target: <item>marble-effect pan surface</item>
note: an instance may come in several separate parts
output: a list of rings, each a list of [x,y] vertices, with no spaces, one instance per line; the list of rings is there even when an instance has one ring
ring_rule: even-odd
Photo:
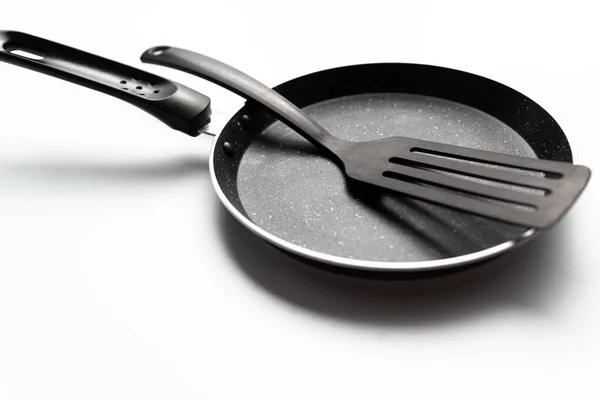
[[[528,229],[475,216],[391,193],[357,191],[348,186],[344,175],[334,163],[318,153],[313,146],[281,122],[275,122],[255,139],[244,153],[237,174],[237,191],[247,217],[257,226],[290,243],[325,254],[358,260],[382,262],[411,262],[437,260],[474,253],[517,238]],[[511,154],[535,157],[534,151],[518,133],[494,117],[468,106],[444,99],[419,95],[378,93],[347,96],[317,103],[304,108],[307,112],[333,134],[347,140],[364,141],[398,135]]]

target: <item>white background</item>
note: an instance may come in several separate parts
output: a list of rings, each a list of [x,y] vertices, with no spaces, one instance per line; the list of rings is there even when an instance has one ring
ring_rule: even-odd
[[[213,192],[207,171],[211,137],[190,138],[171,130],[147,114],[110,97],[4,63],[0,73],[0,399],[256,399],[419,398],[599,398],[600,342],[599,188],[597,175],[571,213],[555,229],[510,255],[471,272],[431,281],[380,283],[341,278],[301,266],[255,238],[229,217]],[[599,171],[600,32],[594,2],[376,1],[160,1],[52,1],[4,1],[0,9],[0,29],[20,30],[140,67],[139,56],[147,47],[164,44],[186,47],[223,60],[272,85],[312,71],[346,64],[389,61],[435,64],[466,70],[498,80],[532,97],[555,117],[569,137],[579,162]],[[154,66],[142,67],[210,94],[221,124],[243,103],[239,98],[196,78]]]

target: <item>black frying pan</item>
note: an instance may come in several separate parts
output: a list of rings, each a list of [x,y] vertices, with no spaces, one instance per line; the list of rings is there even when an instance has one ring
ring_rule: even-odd
[[[276,120],[256,104],[248,102],[226,125],[213,144],[210,163],[212,181],[219,198],[236,219],[253,232],[284,251],[318,265],[350,273],[429,273],[453,270],[497,256],[534,237],[537,231],[494,221],[397,195],[347,186],[340,170],[299,135]],[[412,64],[390,63],[348,66],[313,73],[279,85],[274,89],[305,110],[333,134],[348,140],[375,139],[393,135],[400,130],[407,136],[499,152],[572,162],[572,152],[563,131],[549,114],[526,96],[497,82],[472,74],[440,67]],[[27,35],[5,32],[0,35],[0,59],[66,79],[122,98],[154,114],[173,127],[195,136],[210,117],[209,102],[205,97],[172,82],[105,60],[97,67],[95,56]],[[178,89],[163,98],[146,84],[158,79],[162,86]],[[19,48],[43,55],[43,60],[35,61],[10,53]],[[157,105],[168,101],[184,105],[168,108]],[[137,82],[132,82],[132,73],[143,74]],[[132,87],[127,96],[123,87]],[[137,97],[129,99],[132,90]]]

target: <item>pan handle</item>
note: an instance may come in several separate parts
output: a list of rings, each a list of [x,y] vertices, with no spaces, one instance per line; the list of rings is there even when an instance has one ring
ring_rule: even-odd
[[[21,32],[7,31],[0,31],[0,60],[9,63],[49,75],[111,95],[140,108],[157,118],[170,127],[196,137],[200,129],[209,123],[211,112],[209,98],[184,86],[155,75],[85,52]]]

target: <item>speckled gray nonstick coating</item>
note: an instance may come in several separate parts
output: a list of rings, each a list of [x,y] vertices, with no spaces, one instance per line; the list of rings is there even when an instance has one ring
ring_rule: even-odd
[[[390,193],[382,194],[377,190],[367,193],[350,190],[343,174],[333,162],[318,154],[313,146],[281,122],[275,122],[251,143],[240,161],[237,177],[237,190],[242,206],[253,223],[286,241],[321,253],[360,260],[404,262],[433,260],[470,254],[515,239],[527,229],[486,219]],[[499,152],[535,157],[534,151],[519,134],[494,117],[470,107],[447,100],[419,95],[381,93],[347,96],[314,104],[304,109],[333,134],[347,140],[362,141],[400,135]]]

